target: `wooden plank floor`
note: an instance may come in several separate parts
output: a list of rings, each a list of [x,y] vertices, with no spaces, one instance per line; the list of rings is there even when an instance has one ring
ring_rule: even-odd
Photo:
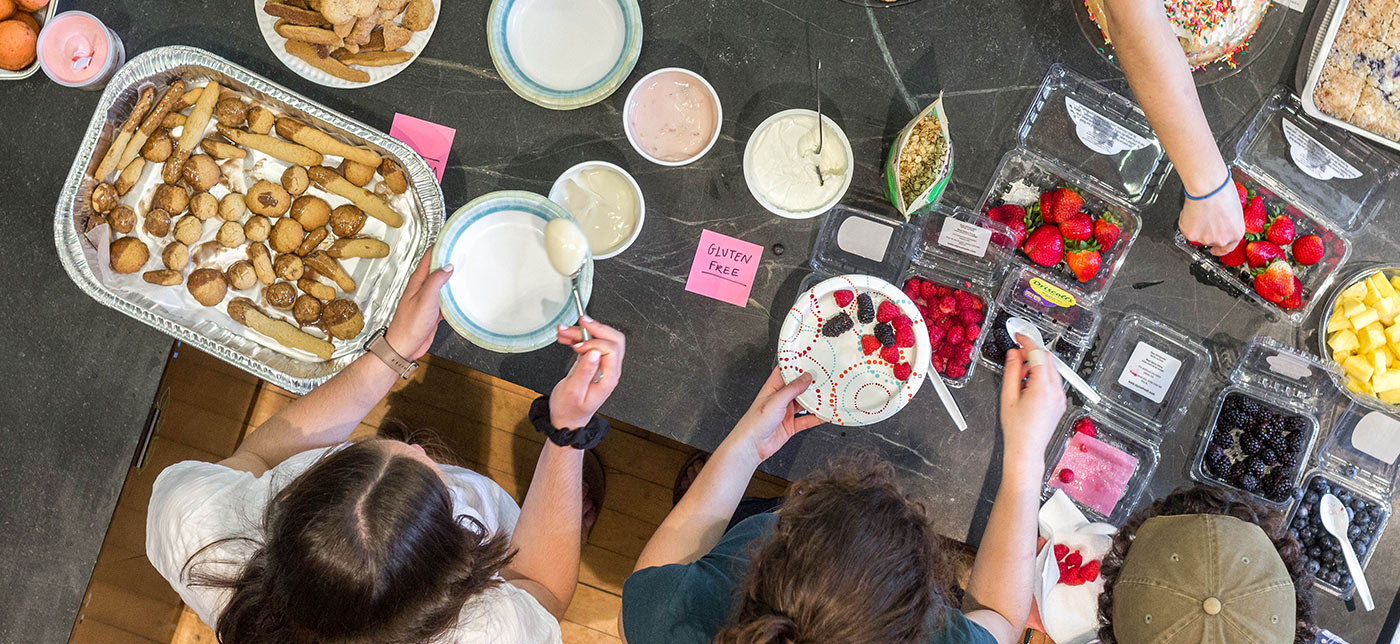
[[[187,459],[215,461],[230,455],[244,435],[297,397],[197,351],[176,345],[160,389],[164,404],[161,423],[144,468],[130,470],[70,640],[74,644],[214,643],[214,633],[184,605],[144,557],[145,517],[152,483],[163,467]],[[615,642],[621,587],[647,539],[670,509],[672,482],[691,449],[681,444],[615,421],[613,433],[597,450],[607,474],[605,503],[583,554],[579,585],[562,627],[566,644]],[[355,432],[354,438],[372,436],[384,418],[396,418],[415,428],[429,428],[458,464],[488,475],[521,502],[544,439],[526,421],[527,408],[536,393],[445,360],[428,357],[410,380],[399,383]],[[750,484],[750,495],[778,496],[786,489],[786,481],[760,473]]]

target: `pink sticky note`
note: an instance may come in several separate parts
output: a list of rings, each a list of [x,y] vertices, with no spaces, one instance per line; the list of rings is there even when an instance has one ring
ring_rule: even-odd
[[[456,129],[396,112],[389,134],[414,149],[427,163],[434,172],[440,184],[455,134]]]
[[[708,230],[703,230],[686,286],[686,290],[742,307],[746,306],[763,248],[758,245]]]

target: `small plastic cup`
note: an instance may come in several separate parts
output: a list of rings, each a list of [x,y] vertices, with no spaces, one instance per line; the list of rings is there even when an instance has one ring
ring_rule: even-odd
[[[102,90],[114,74],[125,62],[126,56],[123,43],[115,33],[94,16],[84,11],[72,10],[57,14],[43,26],[37,42],[37,56],[44,73],[57,84],[89,91]]]

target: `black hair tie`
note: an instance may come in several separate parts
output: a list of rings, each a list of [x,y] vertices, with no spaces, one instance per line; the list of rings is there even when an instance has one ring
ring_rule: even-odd
[[[529,412],[530,421],[537,431],[545,435],[550,441],[559,446],[585,450],[594,448],[603,441],[610,429],[609,421],[595,414],[585,426],[575,429],[553,427],[550,419],[549,396],[543,394],[532,402]]]

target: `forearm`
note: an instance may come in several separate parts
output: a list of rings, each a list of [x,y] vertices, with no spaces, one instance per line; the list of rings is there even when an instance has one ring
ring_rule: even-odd
[[[547,440],[540,456],[512,538],[512,545],[516,553],[505,575],[507,579],[522,578],[529,580],[547,592],[547,598],[532,592],[551,613],[560,619],[570,602],[578,580],[582,523],[582,450],[559,446]]]
[[[1125,75],[1145,114],[1176,168],[1187,191],[1194,195],[1204,195],[1218,187],[1226,175],[1226,167],[1200,104],[1192,74],[1160,0],[1107,0],[1105,18]]]
[[[727,439],[708,460],[697,478],[681,500],[657,529],[638,558],[635,570],[675,563],[690,563],[700,558],[717,544],[744,494],[750,479],[761,461],[753,448]]]
[[[1002,480],[972,570],[966,596],[972,605],[964,608],[991,610],[1002,616],[1010,626],[1008,633],[994,633],[1004,643],[1007,636],[1014,638],[1022,632],[1030,610],[1037,537],[1038,514],[1041,485],[1044,472],[1043,455],[1016,451],[1008,446],[1008,453],[1004,460]]]

